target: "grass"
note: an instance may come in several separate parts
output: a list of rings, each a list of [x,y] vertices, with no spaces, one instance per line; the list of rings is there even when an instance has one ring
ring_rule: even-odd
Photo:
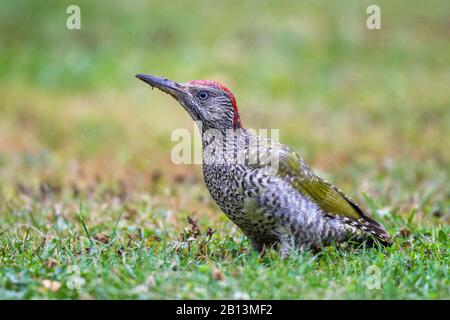
[[[106,226],[91,229],[81,220],[57,222],[51,227],[54,237],[43,236],[37,230],[25,225],[14,232],[2,237],[2,298],[107,298],[193,299],[197,298],[260,299],[356,299],[396,299],[442,299],[448,297],[448,227],[408,231],[404,226],[393,247],[382,250],[360,248],[352,250],[330,247],[315,255],[307,252],[295,253],[287,260],[281,260],[274,250],[262,257],[247,251],[248,243],[236,229],[209,231],[192,220],[181,231],[168,227],[147,229],[130,226],[126,229],[119,220],[119,228],[123,230],[116,235],[112,227],[105,233]],[[380,286],[371,289],[370,285],[378,271],[380,275]],[[79,290],[70,286],[75,276],[82,281]]]
[[[444,2],[377,1],[382,11],[382,30],[368,31],[365,27],[367,1],[346,1],[344,5],[332,1],[276,2],[249,1],[242,4],[195,2],[188,4],[158,1],[109,4],[105,2],[79,1],[82,12],[82,30],[70,31],[65,28],[65,1],[52,6],[30,1],[5,1],[0,6],[0,299],[59,298],[140,298],[165,299],[169,298],[406,299],[450,299],[448,256],[450,227],[449,149],[450,123],[448,15],[449,5]],[[139,72],[158,74],[181,81],[197,78],[215,79],[226,83],[236,95],[244,125],[255,128],[280,128],[280,140],[296,149],[315,170],[347,192],[387,227],[394,238],[394,246],[385,249],[349,248],[327,248],[318,254],[299,252],[282,261],[273,250],[262,258],[251,252],[246,238],[220,211],[207,194],[199,165],[174,165],[170,160],[172,129],[181,128],[194,129],[186,113],[168,97],[143,85],[132,77]],[[379,271],[380,288],[369,288]]]

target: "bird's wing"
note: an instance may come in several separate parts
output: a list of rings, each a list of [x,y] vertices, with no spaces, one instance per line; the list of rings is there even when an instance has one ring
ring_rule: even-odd
[[[279,148],[279,164],[278,175],[287,178],[296,190],[309,197],[329,216],[342,219],[346,223],[373,235],[384,242],[389,242],[389,235],[379,223],[372,219],[352,200],[336,187],[327,181],[314,174],[311,170],[295,152],[284,146]]]

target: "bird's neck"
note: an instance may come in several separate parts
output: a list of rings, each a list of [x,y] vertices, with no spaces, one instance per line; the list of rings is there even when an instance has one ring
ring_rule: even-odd
[[[245,128],[241,127],[236,129],[232,128],[215,128],[201,127],[201,133],[203,144],[203,146],[208,145],[212,143],[217,143],[223,141],[230,140],[228,141],[244,138],[249,134]]]
[[[237,155],[238,152],[241,147],[246,145],[246,140],[248,140],[249,134],[247,130],[243,128],[236,129],[208,129],[202,128],[202,138],[203,160],[206,161],[210,160],[227,162]]]

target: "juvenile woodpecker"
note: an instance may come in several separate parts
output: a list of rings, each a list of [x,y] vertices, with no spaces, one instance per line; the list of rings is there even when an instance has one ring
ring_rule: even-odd
[[[285,257],[293,250],[319,250],[322,246],[349,241],[389,244],[391,239],[383,226],[370,217],[352,200],[335,186],[314,174],[299,155],[288,147],[266,138],[258,137],[243,127],[234,95],[223,85],[215,81],[195,80],[184,83],[179,83],[156,76],[140,74],[135,76],[150,85],[159,89],[176,99],[198,125],[202,136],[203,174],[206,185],[212,197],[224,212],[243,232],[248,238],[253,248],[262,253],[266,248],[274,246],[278,248],[281,256]]]

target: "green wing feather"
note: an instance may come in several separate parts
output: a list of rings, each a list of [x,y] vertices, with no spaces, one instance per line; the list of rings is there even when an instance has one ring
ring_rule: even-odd
[[[327,213],[334,216],[342,216],[357,220],[362,218],[361,210],[355,209],[354,204],[350,202],[348,198],[340,191],[330,183],[317,176],[306,166],[301,158],[294,151],[286,152],[280,152],[280,165],[279,174],[282,176],[290,176],[292,184],[297,190],[310,197]]]
[[[279,149],[279,166],[278,175],[288,178],[293,186],[304,195],[309,197],[327,214],[333,217],[341,218],[356,227],[372,233],[381,240],[388,241],[389,236],[384,229],[379,223],[367,216],[365,212],[352,200],[341,191],[333,185],[314,174],[299,156],[293,151],[284,146]]]
[[[372,234],[383,243],[389,244],[390,242],[388,233],[384,230],[383,226],[371,218],[351,199],[335,186],[314,174],[299,155],[286,146],[274,142],[266,138],[256,137],[258,144],[258,148],[250,148],[245,151],[249,154],[258,154],[258,163],[250,166],[262,168],[268,165],[268,163],[273,161],[273,157],[277,155],[278,167],[277,175],[284,178],[289,181],[294,188],[303,195],[308,197],[318,205],[328,216],[341,219],[344,222],[352,226]],[[262,161],[264,154],[270,154],[271,161],[267,158]]]

